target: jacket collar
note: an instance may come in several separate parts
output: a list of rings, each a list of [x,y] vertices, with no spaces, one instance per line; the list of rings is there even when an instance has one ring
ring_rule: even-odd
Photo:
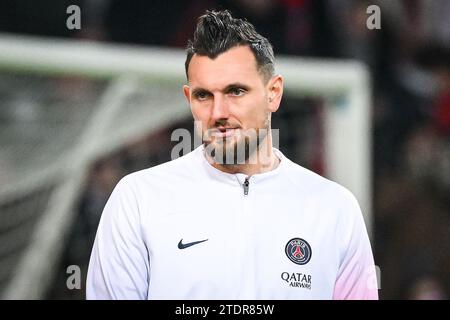
[[[200,161],[202,166],[208,175],[212,178],[226,183],[235,185],[238,184],[243,184],[248,175],[241,173],[237,173],[233,174],[224,172],[216,168],[210,164],[206,158],[205,152],[205,148],[204,143],[193,151],[196,159]],[[276,148],[273,148],[273,151],[280,160],[279,165],[274,169],[270,171],[262,173],[255,174],[250,177],[250,183],[259,183],[279,175],[284,169],[287,165],[288,160],[281,151]]]

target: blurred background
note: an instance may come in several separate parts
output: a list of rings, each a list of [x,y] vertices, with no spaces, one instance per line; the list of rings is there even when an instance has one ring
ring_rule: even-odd
[[[448,299],[450,292],[450,94],[450,0],[397,0],[375,1],[337,0],[194,0],[190,1],[104,0],[69,1],[65,0],[1,0],[0,5],[0,298],[84,299],[87,264],[102,210],[115,184],[126,174],[169,161],[176,141],[171,141],[171,133],[178,128],[193,131],[193,122],[181,90],[184,79],[183,49],[193,32],[197,18],[207,9],[230,9],[235,16],[245,18],[270,40],[285,69],[291,65],[316,66],[302,90],[301,83],[288,89],[280,109],[273,117],[273,127],[280,130],[279,148],[292,160],[325,176],[334,177],[329,168],[333,167],[330,149],[342,149],[337,143],[359,141],[358,136],[367,137],[363,146],[345,146],[347,161],[339,160],[338,175],[344,176],[354,168],[352,161],[363,168],[361,190],[352,190],[357,196],[369,193],[364,205],[376,263],[381,269],[381,299]],[[362,74],[361,83],[349,76],[348,83],[337,83],[321,90],[320,66],[331,66],[323,72],[339,79],[346,74]],[[367,7],[374,4],[380,7],[381,29],[367,28]],[[82,280],[80,289],[68,289],[69,265],[80,266]],[[358,119],[346,114],[353,98],[366,95],[369,108],[361,106]],[[66,24],[70,4],[80,7],[80,29],[69,29]],[[331,122],[350,127],[345,137],[337,137],[329,130]]]

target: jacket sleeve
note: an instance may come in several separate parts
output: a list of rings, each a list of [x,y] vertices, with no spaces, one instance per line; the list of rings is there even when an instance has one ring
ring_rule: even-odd
[[[333,299],[342,300],[346,299],[357,300],[378,300],[378,289],[375,264],[369,239],[361,211],[357,201],[351,193],[347,190],[347,195],[342,214],[342,220],[338,229],[338,241],[340,241],[340,264],[333,294]]]
[[[86,296],[87,300],[96,299],[104,300],[115,299],[137,299],[142,300],[147,299],[150,267],[147,248],[142,237],[139,210],[138,205],[129,176],[125,176],[116,186],[106,204],[101,217],[90,259],[88,270],[86,288]]]

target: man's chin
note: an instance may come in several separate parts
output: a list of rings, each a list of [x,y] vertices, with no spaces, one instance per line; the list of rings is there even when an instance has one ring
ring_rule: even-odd
[[[216,154],[223,154],[225,155],[230,153],[234,154],[236,150],[237,142],[233,141],[224,142],[222,141],[220,141],[215,142],[211,142],[207,144],[205,144],[206,148],[207,148]]]
[[[246,150],[243,148],[238,148],[239,141],[214,141],[207,143],[205,143],[205,147],[209,155],[214,161],[215,163],[223,165],[234,165],[246,163],[245,162],[247,158],[245,152],[245,151],[241,154],[238,150]]]

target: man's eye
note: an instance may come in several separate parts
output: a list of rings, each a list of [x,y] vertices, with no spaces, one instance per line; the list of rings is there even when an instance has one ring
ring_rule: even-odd
[[[195,97],[199,100],[204,100],[208,98],[208,93],[204,92],[200,92],[196,94]]]
[[[234,96],[240,96],[244,94],[245,92],[246,91],[241,88],[234,88],[230,90],[229,93]]]

